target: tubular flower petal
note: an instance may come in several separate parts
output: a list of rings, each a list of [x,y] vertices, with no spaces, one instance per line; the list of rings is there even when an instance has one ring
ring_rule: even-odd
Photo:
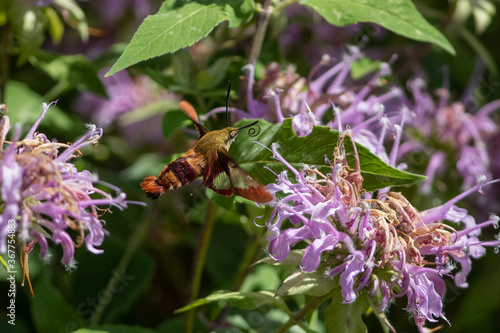
[[[115,206],[122,210],[127,207],[126,196],[121,192],[116,198],[93,185],[98,181],[87,169],[79,172],[69,160],[81,156],[79,149],[89,144],[96,145],[102,134],[102,130],[93,125],[89,126],[89,131],[72,145],[49,141],[44,133],[36,133],[37,128],[50,106],[44,103],[42,115],[23,140],[19,140],[20,128],[16,125],[16,130],[7,147],[0,147],[0,178],[1,200],[5,208],[0,215],[0,253],[6,252],[7,220],[15,221],[18,239],[25,243],[32,241],[39,243],[41,257],[47,259],[50,255],[47,239],[51,239],[55,244],[61,245],[63,252],[61,262],[69,268],[75,268],[74,253],[76,247],[84,243],[89,251],[96,254],[103,252],[96,247],[101,246],[107,232],[103,227],[103,222],[98,214],[99,206]],[[8,116],[3,116],[0,137],[4,140],[10,127]],[[70,232],[78,234],[74,239],[70,236]]]
[[[296,182],[289,181],[285,171],[278,175],[276,184],[268,185],[267,189],[278,198],[267,227],[270,234],[268,251],[271,257],[283,261],[294,247],[304,243],[301,267],[303,271],[310,272],[320,269],[326,278],[338,280],[345,303],[353,303],[361,292],[366,293],[381,310],[385,310],[395,298],[407,296],[407,310],[411,312],[420,331],[424,332],[426,322],[447,321],[443,311],[443,299],[446,290],[443,276],[452,276],[457,286],[467,287],[466,278],[471,269],[471,258],[481,257],[488,246],[500,248],[500,240],[480,241],[478,237],[481,229],[490,226],[498,227],[498,216],[491,215],[489,221],[478,224],[465,210],[454,206],[458,200],[490,183],[479,182],[476,186],[439,207],[420,212],[401,194],[382,189],[377,198],[363,191],[363,180],[359,167],[359,161],[354,143],[355,169],[351,169],[347,163],[343,140],[348,137],[354,142],[352,131],[348,130],[341,133],[332,164],[332,173],[325,176],[316,169],[306,166],[301,170],[297,170],[280,155],[278,147],[272,146],[273,158],[282,163],[295,175]],[[445,224],[442,220],[447,220],[458,228]],[[462,269],[456,271],[454,262],[458,263]],[[465,226],[461,231],[458,226]]]

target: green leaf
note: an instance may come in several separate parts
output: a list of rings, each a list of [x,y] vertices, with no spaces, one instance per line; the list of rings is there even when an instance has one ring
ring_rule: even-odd
[[[132,165],[120,173],[120,177],[127,181],[133,181],[135,182],[144,177],[158,172],[164,168],[166,164],[165,159],[154,153],[149,154],[145,153],[138,157]],[[152,170],[156,170],[153,173]]]
[[[339,286],[338,281],[324,276],[323,271],[316,270],[312,272],[305,272],[301,270],[297,270],[285,279],[282,285],[276,292],[276,296],[284,296],[305,294],[312,296],[319,297],[327,294]]]
[[[455,9],[453,15],[453,22],[456,24],[465,25],[468,18],[473,14],[475,26],[475,34],[480,35],[491,25],[492,20],[496,13],[496,9],[494,4],[489,1],[474,1],[472,2],[468,0],[457,0],[456,2]]]
[[[263,305],[272,304],[276,307],[282,309],[287,309],[286,305],[280,298],[276,298],[273,293],[267,291],[253,292],[230,292],[218,291],[213,293],[205,298],[199,299],[184,307],[175,311],[176,315],[178,313],[184,312],[197,307],[214,302],[221,301],[228,301],[233,305],[245,309],[255,309]]]
[[[127,126],[135,123],[140,122],[152,117],[163,114],[171,114],[174,110],[178,110],[178,102],[174,100],[168,99],[163,100],[153,101],[144,106],[131,111],[124,114],[119,117],[116,121],[122,126]],[[186,119],[185,115],[183,119]]]
[[[441,47],[451,54],[455,56],[455,51],[453,47],[445,37],[435,28],[424,19],[410,0],[312,0],[303,0],[300,3],[315,10],[330,23],[337,26],[343,26],[353,24],[360,22],[372,22],[405,37],[420,41],[433,43]]]
[[[469,45],[479,56],[485,64],[489,71],[491,71],[494,76],[498,76],[498,71],[497,67],[496,62],[489,49],[483,44],[479,38],[468,30],[461,24],[454,24],[453,27],[463,38]]]
[[[1,16],[5,15],[5,12],[10,8],[11,8],[14,1],[15,0],[5,0],[0,2],[0,16]],[[6,22],[2,21],[5,19],[6,21],[6,18],[2,18],[0,21],[0,25],[1,23],[2,25]]]
[[[72,87],[78,90],[86,90],[101,96],[106,96],[106,91],[101,81],[98,76],[97,71],[85,55],[58,55],[42,51],[38,51],[28,59],[32,65],[41,69],[54,80],[61,83],[66,84],[66,88],[70,88]]]
[[[188,123],[190,119],[187,119],[185,113],[180,110],[175,110],[165,113],[162,122],[162,131],[166,141],[170,138],[170,137],[177,129],[182,127]]]
[[[54,44],[59,44],[62,38],[64,31],[64,26],[63,22],[55,10],[51,7],[45,7],[44,11],[47,18],[48,28],[49,34]]]
[[[362,319],[363,312],[364,314],[369,306],[366,296],[360,294],[353,303],[347,304],[342,304],[343,300],[340,288],[337,288],[334,292],[330,305],[326,308],[324,316],[326,333],[366,333],[368,330]]]
[[[357,80],[372,72],[376,71],[380,68],[381,61],[374,61],[367,57],[363,57],[355,60],[352,64],[350,69],[351,73],[351,77],[355,80]]]
[[[11,123],[19,122],[24,125],[31,127],[40,116],[42,111],[41,106],[44,101],[43,98],[33,91],[26,85],[23,83],[11,80],[7,82],[5,103],[8,107]],[[78,124],[58,107],[56,106],[49,109],[41,124],[43,126],[47,126],[51,125],[70,132],[79,128],[82,134],[83,134],[85,130],[82,124]]]
[[[17,333],[24,333],[32,331],[32,324],[31,326],[32,319],[27,316],[26,320],[19,315],[16,315],[15,325],[10,324],[9,321],[12,320],[8,317],[7,316],[5,321],[0,321],[0,332]],[[1,17],[1,12],[0,15]]]
[[[56,288],[48,281],[48,278],[43,278],[38,280],[34,287],[34,293],[37,298],[31,299],[31,312],[34,325],[39,333],[60,332],[70,332],[80,327],[84,327],[85,323],[82,319]]]
[[[11,21],[11,34],[13,41],[8,44],[12,45],[16,45],[17,47],[14,51],[19,54],[17,65],[20,66],[25,63],[30,56],[39,49],[45,39],[44,32],[44,27],[46,20],[47,20],[43,11],[40,7],[33,7],[24,2],[16,2],[16,5],[12,7],[10,14]]]
[[[207,69],[199,72],[196,77],[196,90],[212,90],[218,87],[222,82],[226,76],[227,71],[232,62],[233,58],[229,57],[223,57],[218,59]]]
[[[109,76],[138,62],[162,55],[167,53],[171,53],[191,45],[205,37],[220,23],[227,20],[230,27],[237,27],[248,21],[253,13],[253,0],[200,0],[191,2],[172,0],[166,0],[155,15],[148,16],[140,26],[129,45],[121,56],[105,76]]]
[[[264,290],[275,290],[280,285],[281,281],[278,275],[277,268],[269,265],[258,265],[246,278],[243,284],[240,289],[241,291]]]
[[[297,249],[295,250],[291,250],[285,259],[281,260],[283,261],[276,260],[270,257],[271,256],[266,256],[266,257],[256,262],[258,263],[263,263],[270,264],[275,266],[288,265],[298,266],[302,264],[302,260],[304,253],[305,249]]]
[[[310,134],[305,137],[300,137],[295,134],[292,125],[292,119],[288,118],[281,124],[271,124],[262,120],[259,123],[261,131],[257,138],[251,137],[244,132],[240,134],[231,147],[231,154],[241,167],[265,184],[275,182],[275,175],[263,167],[267,167],[277,173],[287,169],[282,163],[272,158],[272,153],[260,145],[251,143],[256,140],[270,149],[272,143],[279,143],[278,153],[296,169],[301,169],[303,164],[314,165],[324,174],[331,173],[331,166],[325,162],[325,154],[329,159],[333,159],[333,152],[338,140],[339,133],[326,126],[315,126]],[[406,185],[425,180],[425,176],[415,174],[402,171],[389,166],[366,148],[356,143],[360,163],[361,173],[363,177],[363,188],[369,192],[389,186]],[[351,141],[346,137],[345,144],[346,154],[353,154],[353,147]],[[354,159],[353,155],[348,155],[349,166],[354,167]],[[251,120],[245,120],[238,122],[237,127],[249,124]]]
[[[87,22],[85,15],[83,11],[74,0],[54,0],[54,4],[55,4],[62,8],[65,13],[69,15],[68,19],[72,22],[72,26],[75,26],[83,42],[87,42],[89,37],[89,30]]]
[[[189,64],[193,62],[191,54],[186,50],[180,50],[176,54],[172,55],[173,68],[174,70],[173,83],[185,89],[192,89],[194,85],[192,83],[193,80],[192,75],[191,65]],[[171,86],[167,86],[168,89]]]

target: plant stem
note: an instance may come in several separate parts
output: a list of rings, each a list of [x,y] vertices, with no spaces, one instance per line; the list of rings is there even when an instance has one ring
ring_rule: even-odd
[[[268,24],[273,11],[269,9],[270,4],[271,0],[263,0],[262,6],[260,10],[255,10],[259,12],[259,15],[257,19],[257,25],[255,34],[252,43],[249,55],[246,62],[254,67],[260,54]],[[253,78],[247,78],[243,80],[239,90],[239,101],[236,107],[243,108],[247,101],[247,92],[250,87],[249,86],[253,80]]]
[[[248,59],[248,63],[254,65],[259,57],[262,46],[269,21],[272,14],[272,10],[269,10],[270,0],[263,0],[262,8],[257,19],[257,29],[252,44],[250,52]]]
[[[133,257],[133,256],[146,236],[149,226],[150,219],[145,216],[137,226],[135,230],[131,235],[127,243],[128,245],[126,248],[124,253],[114,271],[119,273],[117,274],[113,274],[106,287],[105,290],[109,292],[110,295],[113,295],[113,291],[117,290],[118,285],[120,282],[121,274],[129,264]],[[89,326],[97,325],[101,319],[104,313],[107,304],[111,303],[111,301],[101,306],[98,306],[95,311],[92,315],[89,322]]]
[[[211,202],[208,205],[204,223],[200,236],[199,242],[193,265],[190,291],[188,297],[190,304],[197,299],[199,292],[202,275],[207,251],[212,233],[214,228],[216,213],[218,206]],[[194,326],[195,309],[191,309],[186,313],[185,332],[189,333],[193,332]]]
[[[0,63],[1,61],[0,68],[0,102],[5,103],[5,95],[6,85],[8,80],[9,74],[10,61],[8,51],[8,38],[10,30],[10,23],[8,19],[2,30],[1,42],[0,49]]]
[[[67,89],[68,85],[66,82],[60,81],[51,88],[42,98],[46,101],[53,101],[57,99],[57,96],[61,95],[64,91],[65,90]]]
[[[299,0],[285,0],[276,5],[273,11],[274,12],[276,12],[281,10],[289,5],[298,1]]]
[[[262,250],[262,235],[258,234],[252,234],[249,240],[244,254],[238,268],[238,272],[236,276],[233,288],[236,291],[240,289],[247,276],[249,272],[252,268],[251,265],[255,262],[258,255]]]
[[[317,309],[325,300],[331,297],[331,293],[327,294],[313,299],[305,306],[299,311],[295,314],[291,316],[289,320],[284,324],[274,331],[274,333],[282,333],[287,332],[293,326],[297,324],[306,316],[310,313]]]

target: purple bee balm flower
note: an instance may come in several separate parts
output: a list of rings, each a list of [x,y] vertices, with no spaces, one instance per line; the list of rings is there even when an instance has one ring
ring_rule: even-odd
[[[145,143],[154,143],[163,142],[163,136],[160,130],[153,131],[152,128],[160,128],[156,124],[160,121],[162,115],[157,113],[150,116],[132,121],[124,121],[121,117],[134,111],[147,106],[155,105],[153,109],[164,103],[166,108],[169,100],[176,100],[177,96],[160,91],[150,78],[143,76],[138,76],[133,78],[126,72],[122,71],[108,78],[104,78],[105,70],[102,70],[99,74],[107,92],[108,98],[102,97],[89,92],[84,92],[80,95],[75,104],[75,109],[86,116],[90,115],[92,122],[96,123],[105,128],[114,122],[122,133],[130,146],[139,146]]]
[[[346,135],[354,142],[352,130],[341,132],[330,174],[324,175],[313,167],[305,166],[303,170],[297,170],[280,155],[276,143],[271,148],[273,158],[284,164],[294,176],[295,181],[290,180],[285,171],[277,176],[277,183],[268,185],[267,189],[281,199],[275,202],[274,210],[267,224],[270,233],[268,251],[270,256],[276,260],[283,261],[293,248],[305,243],[300,267],[304,272],[324,271],[324,278],[337,279],[340,286],[345,303],[353,303],[361,293],[368,296],[379,311],[386,311],[395,298],[406,296],[408,302],[406,309],[412,314],[419,331],[424,332],[426,322],[447,321],[443,311],[443,299],[446,290],[443,276],[451,276],[458,286],[465,287],[467,275],[471,269],[471,258],[477,258],[485,254],[485,247],[500,248],[500,240],[479,241],[480,230],[489,226],[498,227],[499,217],[492,215],[489,221],[477,224],[466,210],[454,205],[466,196],[495,181],[486,182],[483,177],[473,188],[440,206],[419,213],[403,195],[384,189],[374,198],[371,193],[363,193],[363,179],[357,162],[354,170],[349,168],[343,147]],[[394,147],[388,162],[394,164],[393,157],[397,153]],[[359,161],[354,144],[355,158]],[[381,321],[393,330],[389,323]],[[449,221],[454,227],[442,222]],[[460,266],[460,270],[455,269],[456,263]]]
[[[48,249],[48,238],[63,248],[62,263],[72,270],[75,266],[74,255],[75,247],[84,243],[88,250],[96,254],[103,253],[98,247],[103,243],[106,232],[96,206],[114,206],[121,210],[125,209],[128,203],[123,192],[114,197],[93,185],[99,181],[88,170],[78,171],[69,160],[81,156],[80,149],[91,144],[95,146],[102,135],[102,130],[93,125],[89,125],[87,133],[73,144],[66,144],[49,141],[43,133],[36,133],[36,129],[51,105],[44,104],[42,115],[28,133],[24,139],[20,140],[20,127],[16,126],[15,132],[6,148],[0,147],[0,180],[1,198],[5,208],[0,215],[0,253],[6,253],[7,224],[9,220],[15,222],[18,233],[18,240],[24,244],[35,241],[40,245],[40,257],[48,258],[50,253]],[[10,128],[8,116],[3,116],[0,128],[0,138],[3,143]],[[68,230],[76,231],[78,235],[74,241]],[[110,185],[113,190],[119,190]]]
[[[294,118],[294,128],[299,136],[306,136],[311,130],[313,125],[320,125],[320,121],[332,108],[332,103],[339,106],[343,121],[351,124],[357,140],[359,132],[370,132],[377,131],[378,122],[384,114],[386,104],[393,103],[396,99],[401,106],[400,98],[402,90],[394,87],[379,95],[374,94],[374,89],[382,86],[385,82],[381,77],[389,75],[391,71],[389,63],[380,63],[378,71],[360,82],[353,82],[350,76],[351,64],[363,56],[358,47],[348,47],[348,51],[337,63],[327,55],[312,69],[310,75],[306,78],[302,78],[289,67],[282,72],[277,64],[271,63],[265,69],[263,78],[257,82],[253,81],[255,69],[252,63],[244,67],[248,83],[246,94],[246,111],[235,108],[228,108],[239,118],[262,118],[271,122],[281,122],[286,118]],[[204,121],[214,114],[225,112],[224,106],[212,110],[199,118]],[[388,121],[400,121],[400,112],[393,114],[387,115]],[[335,119],[325,124],[337,130],[338,118],[335,114]],[[257,98],[254,97],[254,88],[257,92]]]
[[[426,88],[425,81],[419,77],[408,82],[408,87],[412,94],[414,101],[409,107],[416,116],[410,125],[425,137],[434,137],[441,142],[438,146],[446,145],[454,149],[456,166],[463,179],[463,188],[469,188],[474,185],[479,176],[484,175],[489,179],[494,179],[491,171],[495,169],[494,160],[494,155],[488,152],[491,140],[498,132],[499,128],[491,118],[491,114],[500,108],[500,100],[496,100],[487,104],[476,110],[469,108],[470,104],[465,104],[460,101],[451,102],[446,80],[443,88],[437,90],[438,100],[434,100]],[[433,151],[437,144],[431,142],[431,146],[422,145],[413,147],[413,150]],[[441,168],[437,170],[435,163],[430,163],[427,174],[433,176],[436,171],[444,172],[448,168]],[[431,160],[436,155],[443,155],[438,151],[432,153]],[[409,137],[408,142],[422,140]],[[401,151],[402,154],[412,150]],[[442,156],[434,158],[441,160]],[[477,79],[473,76],[472,80]]]

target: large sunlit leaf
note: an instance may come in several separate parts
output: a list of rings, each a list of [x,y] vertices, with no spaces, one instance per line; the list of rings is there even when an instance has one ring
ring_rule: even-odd
[[[210,0],[186,1],[166,0],[157,13],[146,18],[137,31],[124,52],[106,75],[109,76],[121,70],[138,62],[165,54],[174,52],[182,48],[189,46],[205,37],[221,22],[229,21],[229,27],[237,27],[248,21],[253,13],[253,0]]]
[[[304,0],[300,3],[312,8],[316,11],[330,23],[337,26],[343,26],[353,24],[360,22],[371,22],[379,25],[400,35],[419,41],[434,43],[454,55],[455,51],[453,47],[445,37],[435,28],[424,19],[410,0]]]
[[[272,153],[258,144],[252,143],[255,140],[270,148],[272,143],[280,143],[278,151],[282,157],[298,170],[302,168],[303,164],[314,165],[324,174],[331,173],[331,166],[325,160],[325,156],[333,161],[333,153],[338,141],[339,133],[326,126],[315,126],[311,134],[305,137],[300,137],[296,135],[292,127],[292,119],[286,119],[282,124],[271,124],[261,120],[259,124],[261,128],[260,134],[255,138],[251,137],[245,132],[241,132],[231,147],[230,152],[238,164],[263,183],[267,184],[275,181],[275,175],[263,167],[267,167],[277,173],[287,169],[282,163],[272,158]],[[356,143],[363,180],[363,188],[369,192],[389,186],[406,185],[425,180],[425,176],[402,171],[389,166],[366,148]],[[346,154],[354,154],[352,143],[346,137],[345,144]],[[354,156],[348,155],[349,166],[354,167]],[[250,123],[250,120],[243,120],[236,126],[243,126]]]

